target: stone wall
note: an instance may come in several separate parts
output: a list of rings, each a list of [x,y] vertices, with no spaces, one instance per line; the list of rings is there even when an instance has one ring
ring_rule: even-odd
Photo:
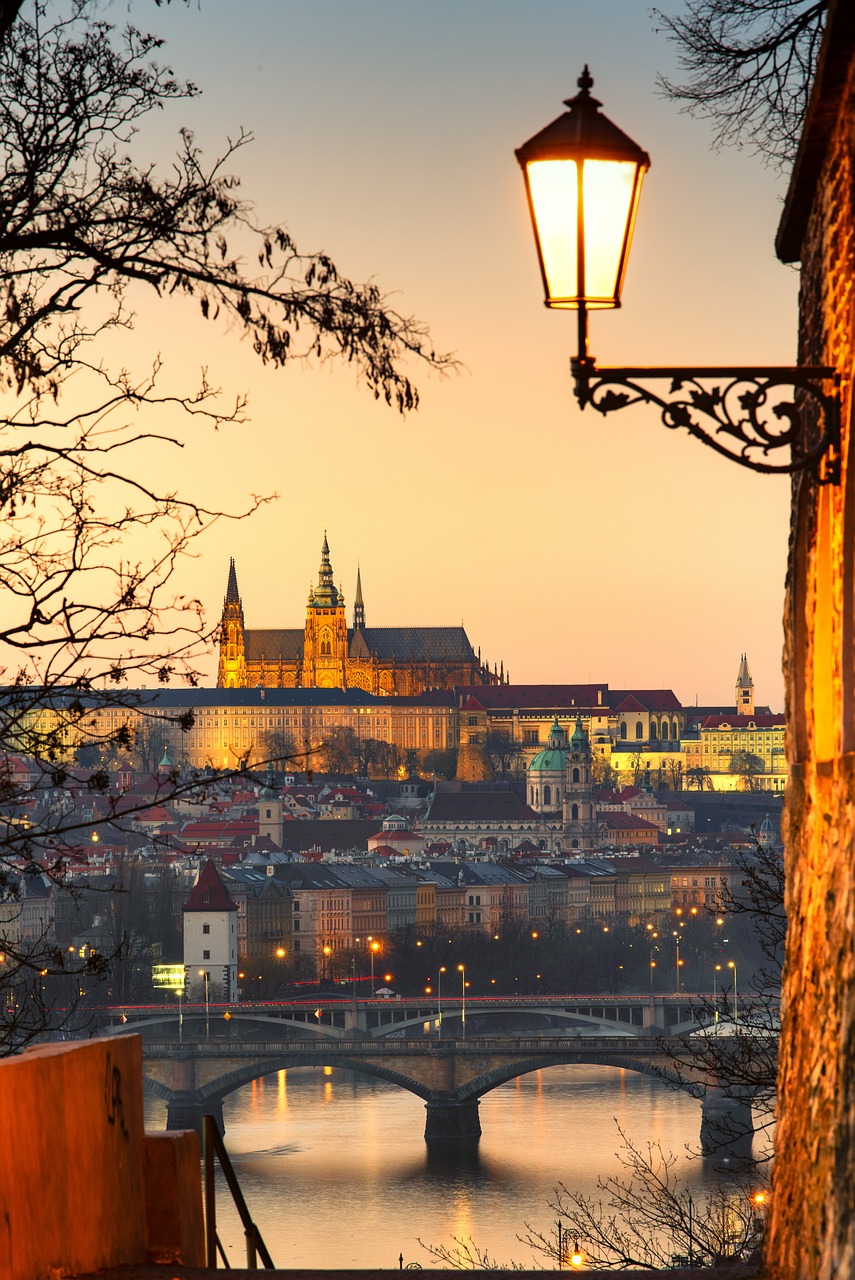
[[[777,245],[785,260],[802,260],[799,363],[835,366],[841,373],[842,440],[840,484],[820,485],[810,476],[794,480],[785,627],[785,660],[790,778],[783,825],[787,862],[788,950],[784,983],[784,1011],[779,1073],[777,1147],[767,1246],[767,1274],[776,1279],[855,1276],[855,781],[855,664],[853,646],[855,562],[855,466],[850,437],[853,354],[855,347],[855,163],[855,26],[851,3],[831,3],[827,36]]]
[[[48,1280],[115,1266],[162,1260],[202,1266],[205,1257],[198,1141],[193,1133],[145,1136],[143,1129],[142,1053],[139,1036],[40,1047],[0,1062],[0,1124],[4,1155],[0,1165],[0,1274],[4,1280]]]

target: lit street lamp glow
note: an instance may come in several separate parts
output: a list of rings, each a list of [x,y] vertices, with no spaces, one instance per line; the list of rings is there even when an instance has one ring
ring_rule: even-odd
[[[209,1039],[209,971],[200,969],[198,974],[204,978],[205,988],[205,1002],[206,1024],[206,1040]]]
[[[737,965],[735,961],[728,961],[728,968],[733,969],[734,987],[734,1022],[738,1027],[739,1018],[738,999],[737,976]]]
[[[446,966],[440,966],[438,970],[437,981],[437,1032],[438,1038],[441,1038],[442,1030],[441,986],[442,974],[446,972]]]
[[[461,1034],[461,1038],[465,1040],[466,1036],[466,1003],[465,999],[466,991],[465,968],[464,964],[460,964],[456,967],[461,974],[462,988]]]
[[[369,936],[368,940],[369,944],[370,966],[370,994],[373,998],[374,992],[374,961],[376,953],[380,951],[380,943]]]

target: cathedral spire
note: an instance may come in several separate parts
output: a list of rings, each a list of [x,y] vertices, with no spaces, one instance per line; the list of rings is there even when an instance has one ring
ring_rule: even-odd
[[[245,687],[246,683],[244,618],[236,574],[235,561],[231,557],[219,637],[218,687]]]
[[[237,581],[235,563],[234,558],[230,558],[230,564],[225,601],[226,604],[240,604],[240,596]]]
[[[361,572],[360,567],[358,564],[354,608],[354,621],[353,625],[355,631],[364,629],[365,623],[365,615],[361,581]]]
[[[335,608],[343,604],[343,598],[335,586],[326,531],[325,530],[318,579],[318,584],[313,593],[315,606],[323,608]]]

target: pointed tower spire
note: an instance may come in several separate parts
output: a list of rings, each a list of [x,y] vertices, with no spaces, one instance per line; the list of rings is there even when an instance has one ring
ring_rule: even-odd
[[[245,643],[245,627],[241,600],[238,586],[234,559],[231,557],[227,585],[219,636],[219,657],[217,687],[246,687]]]
[[[742,653],[736,684],[735,693],[736,713],[742,715],[753,715],[755,711],[754,700],[754,684],[747,662],[747,655]]]
[[[354,631],[363,630],[365,626],[365,615],[361,581],[361,570],[358,563],[355,597],[354,604]]]
[[[230,564],[225,601],[226,604],[240,604],[240,596],[237,581],[235,563],[234,558],[230,558]]]
[[[314,604],[319,607],[326,608],[334,608],[339,606],[342,602],[339,591],[335,587],[326,530],[325,530],[318,579],[318,585],[314,592]]]

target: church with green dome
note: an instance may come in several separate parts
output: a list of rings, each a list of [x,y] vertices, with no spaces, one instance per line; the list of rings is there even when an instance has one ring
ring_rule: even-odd
[[[579,714],[570,740],[556,718],[550,731],[547,745],[532,758],[527,770],[527,796],[530,807],[544,819],[562,818],[567,848],[587,850],[597,847],[596,809],[592,788],[590,740],[581,719]]]

